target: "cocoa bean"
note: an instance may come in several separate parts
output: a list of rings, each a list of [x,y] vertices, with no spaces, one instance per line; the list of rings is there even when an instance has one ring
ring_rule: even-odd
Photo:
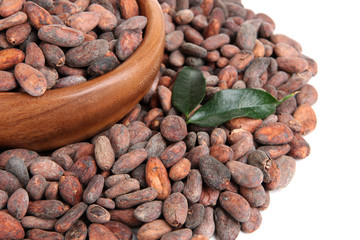
[[[98,223],[93,223],[89,226],[88,231],[89,240],[103,239],[116,240],[117,240],[117,238],[114,233],[110,231],[111,230],[102,225]]]
[[[172,230],[171,226],[168,225],[165,220],[160,219],[145,224],[140,228],[137,234],[138,239],[141,240],[154,240],[159,239],[164,235],[167,233],[171,232]]]
[[[31,199],[36,200],[41,200],[45,192],[49,185],[45,178],[41,175],[34,175],[30,180],[26,186],[26,190],[28,193]]]
[[[86,211],[86,215],[88,220],[93,223],[105,223],[109,221],[110,221],[110,213],[104,208],[96,204],[93,204],[89,206]]]
[[[2,227],[0,230],[0,238],[3,239],[24,239],[25,235],[24,229],[18,221],[10,215],[4,212],[0,211],[0,222],[2,223]]]
[[[88,206],[83,202],[80,202],[71,208],[60,218],[59,218],[54,227],[54,229],[58,232],[62,233],[67,231],[85,212]],[[89,236],[90,234],[90,226],[89,228]]]

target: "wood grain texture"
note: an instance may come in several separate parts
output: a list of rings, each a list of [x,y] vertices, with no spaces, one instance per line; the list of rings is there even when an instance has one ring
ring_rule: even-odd
[[[112,71],[93,80],[74,86],[61,89],[48,90],[42,97],[33,97],[23,93],[0,93],[0,148],[25,148],[38,151],[51,150],[71,143],[85,140],[106,129],[118,121],[124,116],[139,102],[149,89],[158,71],[162,59],[164,47],[164,22],[161,8],[156,0],[138,0],[141,14],[149,18],[143,42],[128,60]]]

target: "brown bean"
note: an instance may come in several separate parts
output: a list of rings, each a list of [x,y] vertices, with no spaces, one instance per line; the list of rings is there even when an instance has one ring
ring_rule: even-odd
[[[189,174],[191,167],[191,163],[188,159],[184,158],[183,158],[174,165],[173,165],[169,171],[169,177],[174,181],[178,181],[184,179]]]
[[[252,133],[262,125],[262,120],[260,119],[255,119],[244,117],[238,117],[240,118],[235,118],[227,122],[226,125],[231,130],[239,128],[243,129],[251,133]]]
[[[179,227],[183,225],[185,223],[187,215],[188,205],[187,200],[184,195],[178,192],[172,194],[167,198],[165,200],[163,204],[163,213],[164,217],[168,224],[174,227]]]
[[[45,57],[40,47],[34,42],[31,42],[26,45],[26,52],[25,63],[35,68],[40,68],[44,67],[45,65]],[[40,69],[37,70],[39,70],[43,73]]]
[[[84,202],[88,204],[91,204],[97,201],[97,200],[101,195],[104,185],[104,178],[102,175],[98,174],[99,175],[96,175],[91,179],[83,193],[83,195],[82,197]]]
[[[242,23],[237,33],[236,39],[236,43],[239,48],[245,50],[250,50],[252,51],[255,46],[255,44],[257,36],[257,30],[254,25],[248,22],[247,22],[243,24]]]
[[[183,192],[183,193],[185,196],[189,201],[189,202],[193,204],[199,201],[201,196],[202,188],[202,178],[199,170],[195,169],[191,169],[187,177]]]
[[[193,240],[209,240],[209,238],[203,235],[198,234],[194,234],[196,235],[192,235],[194,236],[190,239]]]
[[[65,236],[65,240],[85,240],[87,236],[87,229],[88,231],[86,224],[81,220],[77,220],[69,229],[66,233]]]
[[[87,10],[91,12],[95,12],[99,14],[100,16],[100,18],[97,26],[103,31],[105,32],[114,30],[117,24],[117,20],[115,15],[113,13],[102,6],[98,4],[94,3],[87,8]]]
[[[275,190],[277,187],[280,181],[281,177],[281,172],[280,170],[274,161],[272,161],[270,166],[267,172],[268,172],[270,179],[270,180],[268,183],[264,184],[265,189],[268,191]],[[265,200],[266,202],[266,197]]]
[[[18,45],[19,45],[24,42],[27,38],[31,31],[31,25],[27,22],[20,24],[7,29],[6,32],[6,37],[7,41],[13,45],[13,46]]]
[[[126,29],[122,31],[121,31],[119,35],[118,40],[115,45],[115,50],[116,54],[121,61],[124,61],[135,51],[142,41],[142,32],[138,30],[134,30]]]
[[[6,191],[0,190],[0,210],[2,210],[7,204],[8,198],[9,198],[7,193],[5,192]]]
[[[46,239],[63,240],[64,238],[65,237],[61,234],[56,232],[47,231],[39,229],[32,229],[28,231],[27,230],[26,235],[31,239],[37,240]]]
[[[263,175],[261,171],[257,168],[250,165],[235,161],[230,161],[225,165],[228,167],[231,174],[232,178],[235,182],[241,186],[243,186],[249,188],[253,188],[258,186],[262,183],[263,179]]]
[[[124,19],[128,19],[135,16],[139,15],[139,7],[136,1],[134,0],[121,0],[119,1],[120,5],[120,10],[121,14]]]
[[[67,18],[66,23],[71,28],[79,30],[83,32],[87,33],[94,29],[98,24],[100,19],[99,13],[95,12],[80,12],[75,14],[74,14]]]
[[[44,94],[47,88],[47,82],[45,77],[41,72],[29,65],[24,63],[20,63],[16,65],[14,72],[15,77],[17,81],[24,90],[29,94],[33,96],[40,96]]]
[[[27,168],[23,160],[15,156],[13,157],[12,157],[8,160],[6,165],[5,168],[6,171],[12,174],[19,180],[23,187],[24,187],[28,184],[29,180],[29,176]]]
[[[160,126],[160,130],[165,139],[171,142],[176,142],[180,141],[184,139],[187,133],[187,127],[185,121],[181,117],[173,115],[172,115],[165,117],[162,121]]]
[[[246,50],[240,50],[240,52],[235,54],[234,56],[230,58],[229,64],[235,67],[239,70],[245,70],[248,65],[252,62],[254,58],[254,54],[250,51]]]
[[[114,233],[104,226],[98,223],[93,223],[89,226],[88,231],[89,240],[105,239],[112,240],[117,240],[117,238]]]
[[[13,48],[9,48],[9,49],[0,50],[0,70],[6,70],[12,68],[19,63],[23,62],[25,58],[25,53],[18,49]]]
[[[47,25],[53,24],[53,19],[50,13],[45,9],[37,4],[33,2],[27,1],[29,2],[24,3],[24,11],[27,15],[29,17],[29,21],[31,25],[35,27],[36,29],[40,29],[42,26]]]
[[[172,184],[171,193],[179,192],[182,193],[184,189],[185,185],[184,182],[180,181],[176,181]]]
[[[240,222],[244,222],[248,220],[250,216],[250,206],[246,199],[240,195],[229,191],[224,191],[226,192],[221,193],[219,198],[220,204],[233,218]]]
[[[161,219],[157,220],[144,224],[139,230],[137,234],[138,239],[141,240],[155,240],[159,239],[164,235],[167,233],[171,232],[172,230],[171,226],[168,225],[167,222]]]
[[[27,192],[23,188],[19,188],[10,196],[8,200],[7,207],[8,210],[10,215],[17,219],[22,219],[25,215],[27,211],[29,203],[29,197]]]
[[[156,189],[152,187],[150,187],[130,193],[118,196],[115,200],[116,204],[116,207],[121,209],[128,208],[135,206],[142,203],[148,202],[153,200],[157,197],[157,193]]]
[[[262,221],[262,218],[261,214],[257,208],[251,208],[250,213],[250,217],[248,221],[242,223],[241,226],[241,231],[242,231],[246,233],[251,233],[253,232],[259,228]]]
[[[130,143],[130,134],[128,130],[124,125],[120,124],[114,124],[110,129],[110,133],[109,137],[111,144],[112,147],[115,153],[115,157],[118,158],[128,150]]]
[[[30,180],[26,186],[26,190],[28,193],[31,199],[36,200],[41,200],[49,184],[48,183],[45,178],[41,175],[34,175]]]
[[[131,178],[129,178],[121,181],[110,188],[108,189],[104,192],[106,197],[111,199],[116,197],[130,192],[135,191],[140,189],[140,184],[138,180]]]
[[[68,76],[61,78],[57,79],[54,87],[52,88],[62,88],[71,86],[76,85],[81,83],[86,82],[86,78],[82,76],[78,75],[74,75],[72,76]]]
[[[190,239],[192,235],[192,231],[189,229],[181,229],[179,230],[173,231],[166,234],[161,237],[161,240],[188,240]]]
[[[148,159],[146,167],[146,181],[148,186],[155,188],[158,194],[156,199],[166,199],[170,194],[171,190],[171,186],[167,171],[166,171],[165,167],[158,157],[152,157]]]
[[[147,202],[140,205],[135,209],[134,214],[135,218],[143,222],[151,222],[159,218],[162,212],[163,202],[161,201],[150,201],[152,202]]]
[[[234,152],[232,148],[226,145],[220,144],[210,147],[210,155],[218,160],[219,162],[224,163],[225,163],[233,159],[234,155]]]
[[[308,84],[306,84],[301,88],[299,93],[296,96],[297,103],[298,105],[305,104],[311,105],[315,104],[318,98],[318,94],[316,90],[312,85]]]
[[[72,48],[68,50],[65,56],[66,58],[66,63],[71,67],[84,67],[88,66],[95,60],[105,55],[109,48],[109,44],[106,40],[102,39],[97,39],[92,41],[86,42],[79,46]],[[95,52],[94,49],[98,49]]]
[[[290,45],[296,49],[297,51],[301,53],[302,49],[301,45],[297,42],[291,38],[285,35],[281,34],[273,34],[270,38],[271,42],[276,43],[274,44],[281,43],[285,43]]]
[[[72,174],[71,172],[66,172],[70,174],[61,177],[59,183],[59,192],[63,200],[73,206],[77,204],[82,200],[83,190],[82,186],[80,182],[77,177]]]
[[[285,144],[283,145],[265,146],[258,147],[257,150],[260,150],[266,152],[266,153],[270,158],[275,159],[286,154],[290,151],[290,146],[289,144]]]
[[[208,186],[207,184],[203,184],[200,198],[199,202],[205,206],[215,206],[217,202],[220,192],[220,191]]]
[[[209,155],[210,150],[209,149],[207,146],[201,145],[196,147],[195,147],[190,150],[186,156],[187,159],[191,162],[192,168],[198,168],[201,157]]]
[[[274,123],[266,125],[258,129],[254,134],[254,140],[258,142],[265,145],[276,145],[289,143],[292,139],[293,137],[293,133],[290,128],[285,125],[285,124],[277,122],[278,123]]]
[[[12,195],[17,189],[21,188],[21,184],[19,180],[12,174],[3,170],[0,170],[0,190],[1,190],[5,191],[8,195]]]
[[[299,132],[301,135],[305,135],[309,133],[315,129],[317,123],[317,119],[314,111],[310,105],[306,104],[301,104],[303,105],[298,106],[293,115],[296,120],[300,122],[301,127]]]
[[[59,186],[58,182],[51,182],[46,189],[44,193],[45,199],[50,200],[54,200],[58,199],[58,184]]]
[[[203,205],[200,203],[196,203],[189,207],[188,210],[185,224],[187,228],[193,229],[199,225],[200,225],[203,219],[205,214],[205,210],[204,205]]]
[[[266,195],[264,187],[261,185],[258,186],[253,188],[249,188],[240,186],[239,191],[239,192],[247,201],[250,205],[252,207],[258,207],[265,203],[266,197]]]
[[[115,162],[112,168],[112,172],[115,174],[125,173],[129,173],[130,172],[142,163],[142,162],[148,158],[147,151],[144,149],[137,149],[123,155]]]
[[[71,208],[60,218],[59,218],[54,227],[54,229],[58,232],[62,233],[67,231],[85,212],[88,206],[83,202],[80,202]]]
[[[33,162],[29,168],[30,171],[32,175],[40,175],[44,176],[46,180],[54,181],[58,181],[64,172],[64,169],[55,162],[50,159],[52,158],[46,157],[39,157]]]
[[[284,43],[277,43],[274,48],[274,52],[277,56],[278,57],[298,57],[299,55],[299,53],[295,48],[288,44]]]
[[[203,47],[207,50],[214,50],[221,47],[222,46],[229,43],[230,41],[230,39],[228,35],[220,33],[220,34],[215,35],[211,36],[203,41],[202,44]]]
[[[13,14],[5,18],[1,19],[0,20],[0,31],[13,27],[26,22],[28,17],[27,16],[24,12],[20,11],[18,12]]]
[[[170,167],[177,163],[184,155],[186,150],[186,144],[182,141],[175,143],[170,145],[161,153],[159,157],[160,159],[163,163],[166,168]]]
[[[127,179],[131,177],[127,174],[115,174],[117,175],[112,175],[106,178],[105,181],[105,187],[108,188],[109,188],[115,185],[121,181]]]
[[[62,216],[66,211],[65,205],[60,201],[56,200],[37,200],[39,201],[29,202],[28,210],[27,214],[35,216],[40,218],[51,219],[55,219]]]
[[[115,201],[111,200],[113,199],[103,198],[98,198],[96,202],[96,204],[97,204],[108,209],[115,209]]]
[[[308,67],[308,64],[306,60],[302,58],[296,57],[279,57],[276,59],[278,64],[279,68],[280,69],[286,72],[291,73],[301,73],[305,71]]]
[[[88,68],[87,71],[88,74],[92,76],[99,76],[111,71],[117,67],[120,63],[116,56],[108,56],[110,57],[105,57],[99,58],[92,62]]]
[[[128,19],[122,22],[118,25],[114,31],[114,34],[117,39],[120,33],[120,32],[126,29],[130,29],[135,30],[135,29],[142,30],[144,29],[147,23],[147,19],[145,16],[141,16],[135,16]]]
[[[101,224],[110,230],[119,240],[131,240],[132,238],[132,232],[131,228],[120,222],[114,221],[110,221],[106,223]]]
[[[142,222],[135,218],[134,213],[135,209],[133,208],[129,208],[125,209],[120,209],[112,210],[110,211],[111,219],[111,220],[116,221],[122,222],[123,223],[130,227],[138,227],[143,224],[142,223]]]
[[[77,177],[81,184],[85,185],[89,184],[88,183],[95,174],[96,174],[97,168],[95,160],[90,156],[84,156],[77,160],[72,166],[69,171],[71,172]]]
[[[110,221],[110,213],[104,208],[96,204],[93,204],[89,206],[86,211],[86,215],[88,220],[93,223],[105,223],[109,221]]]
[[[109,138],[105,136],[99,136],[101,137],[97,138],[94,144],[95,146],[94,150],[96,163],[97,163],[98,167],[103,170],[110,170],[113,165],[115,161],[115,154],[110,142]]]
[[[78,46],[84,42],[84,33],[79,30],[72,28],[60,25],[59,25],[53,24],[55,25],[45,25],[41,27],[38,31],[38,37],[42,40],[55,45],[62,47],[74,47]]]
[[[21,219],[21,225],[25,228],[36,229],[49,230],[53,230],[54,226],[56,222],[56,219],[46,219],[30,216],[26,216]]]
[[[303,136],[297,133],[295,133],[293,138],[292,140],[289,144],[291,148],[291,149],[288,154],[290,156],[296,159],[303,159],[307,157],[310,153],[310,146]]]
[[[0,211],[0,222],[2,223],[2,227],[0,231],[0,238],[3,239],[22,239],[25,237],[25,233],[23,228],[19,222],[14,218],[10,215],[4,212]]]
[[[223,190],[229,184],[231,175],[229,170],[221,163],[218,160],[211,156],[205,156],[200,159],[199,166],[202,177],[207,184],[212,187],[219,190]]]
[[[0,78],[3,80],[0,83],[0,91],[8,91],[13,89],[17,87],[17,83],[15,77],[13,73],[5,71],[1,71],[0,69]]]
[[[205,236],[209,238],[212,237],[215,232],[214,212],[214,209],[211,207],[206,207],[205,210],[204,217],[201,223],[194,229],[193,233],[196,234],[200,234]]]
[[[25,1],[26,0],[21,0],[14,2],[8,1],[4,1],[0,2],[0,16],[5,17],[7,17],[21,10]]]
[[[294,159],[292,157],[284,155],[284,156],[281,157],[275,160],[274,161],[281,172],[281,176],[277,189],[280,189],[285,187],[289,184],[293,177],[295,173],[296,167],[296,163]]]
[[[225,212],[222,208],[219,207],[215,209],[215,215],[216,233],[219,239],[221,240],[232,239],[236,239],[240,231],[240,223],[232,218],[232,217]]]
[[[62,67],[65,63],[65,55],[61,48],[55,45],[42,42],[40,45],[40,47],[45,57],[46,62],[49,66],[54,67]]]
[[[127,126],[129,132],[130,138],[130,145],[132,145],[140,142],[144,142],[148,140],[151,136],[152,134],[151,130],[147,127],[146,127],[144,123],[139,121],[135,121],[133,122]]]

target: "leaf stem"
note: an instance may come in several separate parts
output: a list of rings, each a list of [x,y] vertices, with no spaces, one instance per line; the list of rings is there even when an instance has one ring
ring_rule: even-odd
[[[292,97],[301,91],[296,91],[292,93],[287,95],[288,96],[283,97],[279,102],[279,104]]]

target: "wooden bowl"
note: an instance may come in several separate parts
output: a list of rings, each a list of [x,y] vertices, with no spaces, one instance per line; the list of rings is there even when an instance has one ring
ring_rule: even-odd
[[[0,94],[0,148],[24,148],[39,151],[51,150],[68,144],[85,140],[104,130],[117,122],[131,110],[143,97],[149,89],[158,72],[162,59],[164,48],[165,30],[163,16],[160,6],[156,0],[138,0],[141,14],[147,17],[148,21],[143,41],[131,57],[124,62],[117,68],[110,72],[97,78],[81,84],[61,89],[48,90],[42,97],[33,97],[23,93],[8,92]]]

